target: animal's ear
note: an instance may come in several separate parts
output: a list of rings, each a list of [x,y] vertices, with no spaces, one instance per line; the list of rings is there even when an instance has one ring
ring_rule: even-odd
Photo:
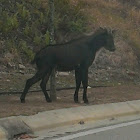
[[[104,33],[106,34],[104,35],[108,34],[108,28],[104,27],[100,27],[100,30]]]
[[[107,31],[107,28],[105,27],[100,27],[101,30]]]
[[[103,27],[98,28],[104,30],[106,28]]]

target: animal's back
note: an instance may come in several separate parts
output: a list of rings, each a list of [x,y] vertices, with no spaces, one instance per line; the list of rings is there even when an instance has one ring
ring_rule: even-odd
[[[86,36],[78,39],[73,40],[69,42],[63,44],[59,44],[47,46],[47,47],[42,49],[38,52],[36,54],[32,63],[36,63],[37,67],[42,67],[42,65],[49,64],[51,65],[52,63],[57,65],[61,67],[65,67],[65,69],[71,69],[76,65],[80,64],[82,61],[88,57],[89,50],[87,44],[87,40],[90,39]]]

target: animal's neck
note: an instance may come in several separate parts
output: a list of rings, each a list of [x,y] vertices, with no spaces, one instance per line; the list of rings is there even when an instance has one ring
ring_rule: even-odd
[[[99,36],[95,37],[92,39],[91,40],[89,44],[91,45],[89,46],[92,51],[96,52],[100,50],[105,44],[105,37],[102,35],[97,35]]]

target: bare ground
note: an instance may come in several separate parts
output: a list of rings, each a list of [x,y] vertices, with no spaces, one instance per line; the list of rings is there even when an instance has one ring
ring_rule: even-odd
[[[50,110],[58,109],[63,108],[75,107],[87,105],[82,102],[82,92],[80,89],[79,97],[80,103],[76,104],[73,100],[73,96],[74,90],[63,90],[57,92],[57,100],[56,102],[48,103],[45,100],[44,96],[42,92],[34,93],[28,93],[25,104],[21,104],[19,99],[20,95],[6,95],[0,96],[0,118],[11,116],[24,115],[30,115],[35,114],[39,112]],[[88,89],[88,91],[89,105],[98,104],[112,103],[117,102],[121,102],[133,100],[139,100],[140,98],[140,86],[138,85],[125,85],[123,86],[108,87],[92,88]]]

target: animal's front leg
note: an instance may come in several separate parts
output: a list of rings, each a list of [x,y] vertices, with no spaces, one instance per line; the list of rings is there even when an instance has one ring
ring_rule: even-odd
[[[81,71],[80,67],[76,67],[78,68],[75,68],[75,78],[76,84],[76,88],[74,96],[74,99],[75,103],[78,103],[78,94],[81,83]]]

